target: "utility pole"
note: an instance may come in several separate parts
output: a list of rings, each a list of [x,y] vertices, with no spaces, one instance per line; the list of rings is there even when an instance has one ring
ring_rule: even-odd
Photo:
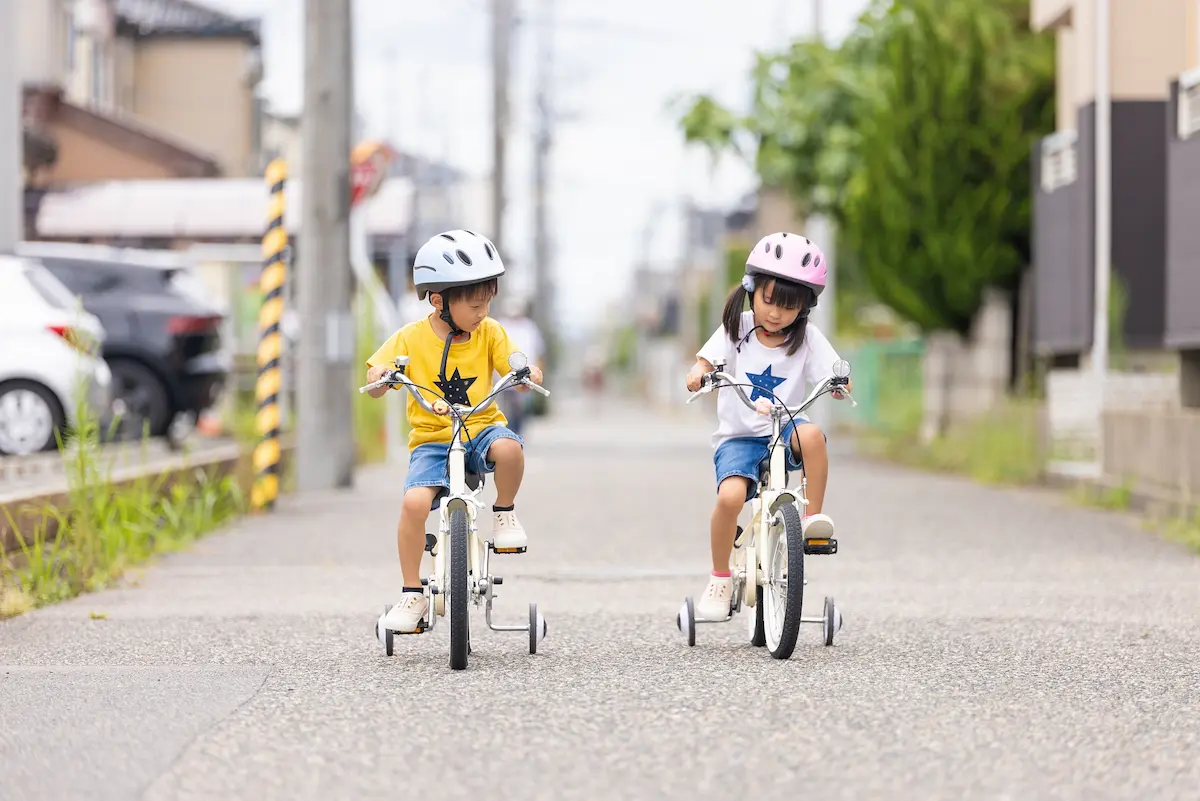
[[[1095,217],[1093,339],[1091,354],[1091,365],[1095,386],[1092,392],[1095,405],[1095,461],[1103,471],[1103,420],[1105,389],[1109,364],[1109,315],[1111,268],[1111,160],[1110,0],[1095,0],[1095,78],[1095,203],[1093,211]]]
[[[823,0],[813,0],[813,21],[814,37],[819,41],[823,41]]]
[[[0,252],[11,251],[21,239],[24,227],[22,165],[23,157],[21,83],[18,56],[18,11],[21,4],[0,0]]]
[[[535,283],[533,317],[546,343],[547,364],[552,368],[556,360],[555,321],[554,303],[555,289],[550,263],[550,246],[547,219],[547,202],[549,158],[553,142],[554,111],[551,96],[551,86],[553,79],[552,48],[553,28],[553,0],[540,0],[541,12],[538,27],[538,50],[537,54],[535,108],[536,122],[534,164],[534,219],[535,241],[534,255]]]
[[[350,259],[350,159],[353,106],[352,0],[305,0],[306,60],[304,72],[302,228],[299,235],[297,288],[301,328],[299,348],[297,411],[299,427],[297,442],[298,487],[301,491],[351,487],[355,460],[352,396],[354,385],[355,328],[351,314],[352,278]]]
[[[503,245],[503,227],[505,215],[505,199],[507,140],[510,121],[509,87],[511,68],[511,48],[514,19],[514,0],[491,0],[492,18],[493,94],[493,157],[491,227],[490,237],[502,254],[506,256]]]

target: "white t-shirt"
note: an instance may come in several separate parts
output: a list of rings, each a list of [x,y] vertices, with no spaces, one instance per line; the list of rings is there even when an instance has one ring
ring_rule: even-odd
[[[762,394],[759,389],[768,390],[788,407],[795,408],[803,402],[811,388],[833,375],[833,366],[840,358],[826,337],[810,320],[807,327],[804,341],[794,354],[788,356],[786,344],[772,349],[762,345],[755,333],[742,341],[754,326],[752,311],[742,313],[738,342],[731,342],[723,327],[719,327],[696,355],[712,363],[724,358],[726,365],[724,371],[740,384],[754,385],[755,389],[741,387],[752,401],[761,397],[773,400],[770,395]],[[718,426],[712,440],[714,449],[728,438],[769,436],[771,432],[771,418],[759,414],[745,405],[734,389],[716,389]]]
[[[502,318],[497,320],[506,331],[513,342],[528,358],[531,365],[539,363],[544,354],[544,342],[540,332],[533,320],[527,317],[518,318]]]

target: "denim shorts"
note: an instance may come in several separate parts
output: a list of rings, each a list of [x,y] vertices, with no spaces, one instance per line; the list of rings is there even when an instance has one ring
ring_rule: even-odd
[[[449,490],[448,456],[450,447],[449,442],[424,443],[412,450],[404,487],[405,492],[414,487],[439,487]],[[485,474],[494,472],[495,464],[487,460],[487,454],[492,444],[500,439],[513,439],[523,446],[521,437],[504,426],[493,425],[485,428],[465,443],[465,469],[468,474]],[[435,505],[443,493],[439,493],[434,501]]]
[[[746,501],[749,501],[757,495],[757,486],[760,466],[769,459],[771,436],[732,438],[720,444],[714,454],[714,463],[718,489],[725,479],[735,475],[749,479]],[[797,415],[794,423],[790,421],[784,426],[782,434],[786,449],[785,462],[787,472],[802,470],[803,465],[802,459],[797,457],[790,446],[792,435],[798,426],[812,423],[807,418]]]

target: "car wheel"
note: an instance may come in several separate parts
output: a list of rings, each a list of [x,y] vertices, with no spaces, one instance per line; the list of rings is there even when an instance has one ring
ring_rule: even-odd
[[[65,420],[61,404],[52,392],[44,386],[30,381],[16,380],[0,385],[0,455],[23,455],[53,449],[57,443],[55,432],[63,429]]]
[[[171,404],[167,390],[163,383],[151,369],[137,362],[125,360],[116,360],[110,363],[113,396],[124,404],[125,412],[119,423],[117,438],[124,440],[139,440],[148,424],[150,436],[160,437],[168,430],[171,419]]]

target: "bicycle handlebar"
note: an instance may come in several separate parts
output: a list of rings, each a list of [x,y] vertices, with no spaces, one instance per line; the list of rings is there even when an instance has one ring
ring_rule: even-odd
[[[528,368],[518,371],[512,371],[502,378],[490,394],[475,406],[465,406],[454,404],[447,405],[459,417],[469,417],[493,404],[500,393],[520,383],[547,397],[551,392],[530,380],[527,375]],[[409,377],[399,370],[392,370],[376,381],[359,388],[360,394],[385,386],[392,388],[401,385],[414,397],[421,406],[432,414],[437,414],[432,404],[421,395],[420,389]],[[519,373],[527,374],[518,378]]]
[[[699,397],[718,388],[729,388],[734,390],[744,405],[753,410],[757,411],[755,404],[746,394],[742,386],[736,383],[733,377],[718,369],[705,374],[701,380],[701,388],[690,395],[686,403],[690,404]],[[845,386],[849,378],[831,376],[820,383],[798,407],[792,408],[777,402],[773,403],[774,408],[786,411],[790,415],[802,414],[824,393],[837,391],[846,396],[855,408],[857,404]]]

